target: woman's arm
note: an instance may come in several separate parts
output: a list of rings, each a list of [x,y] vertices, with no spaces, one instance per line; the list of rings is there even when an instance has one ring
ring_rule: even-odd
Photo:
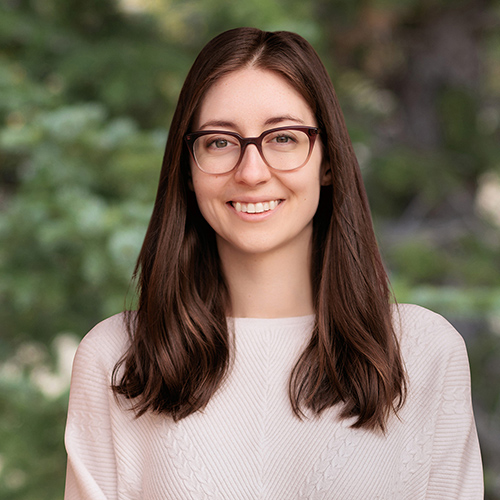
[[[68,457],[65,496],[65,500],[110,500],[117,499],[117,468],[111,423],[110,408],[114,398],[110,387],[112,366],[105,360],[110,350],[109,340],[106,336],[107,330],[104,325],[114,324],[116,317],[102,323],[86,336],[80,345],[74,360],[65,440]]]
[[[456,335],[454,344],[449,354],[445,368],[441,397],[441,402],[436,422],[432,454],[432,461],[426,498],[430,500],[442,500],[447,499],[462,500],[483,500],[483,475],[481,458],[476,428],[472,410],[469,363],[466,348],[462,338]]]

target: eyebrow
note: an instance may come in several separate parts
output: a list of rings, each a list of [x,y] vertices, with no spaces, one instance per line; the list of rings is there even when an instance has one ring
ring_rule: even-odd
[[[295,122],[300,124],[304,124],[304,121],[301,119],[292,115],[283,115],[281,116],[273,117],[266,120],[265,125],[276,125],[286,121],[290,121]]]
[[[291,121],[300,124],[306,123],[301,119],[297,117],[290,115],[281,115],[274,117],[268,118],[264,123],[264,125],[277,125],[286,121]],[[237,125],[233,122],[224,120],[209,120],[202,125],[199,129],[201,130],[214,127],[223,128],[231,128],[235,129]]]

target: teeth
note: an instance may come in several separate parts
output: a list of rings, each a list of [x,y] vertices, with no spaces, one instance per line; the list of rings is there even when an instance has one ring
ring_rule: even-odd
[[[257,213],[261,213],[275,209],[279,205],[280,201],[278,200],[267,201],[269,202],[247,203],[249,204],[238,202],[232,202],[232,206],[234,207],[237,212],[251,213],[252,214]]]

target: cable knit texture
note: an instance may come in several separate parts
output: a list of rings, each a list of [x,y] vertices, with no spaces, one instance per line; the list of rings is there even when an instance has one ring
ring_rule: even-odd
[[[312,416],[300,421],[292,412],[287,391],[290,372],[309,337],[313,324],[313,317],[269,319],[228,319],[229,328],[235,332],[236,356],[230,375],[205,409],[175,423],[169,417],[148,413],[137,419],[129,409],[130,401],[116,399],[110,388],[111,371],[127,346],[128,339],[121,314],[98,324],[82,341],[74,363],[66,437],[68,464],[65,500],[209,500],[292,500],[296,499],[383,500],[457,499],[478,500],[483,499],[481,459],[471,405],[469,367],[464,341],[450,324],[440,316],[418,306],[401,305],[394,315],[394,323],[401,340],[402,351],[409,378],[408,400],[398,415],[390,417],[387,434],[350,427],[354,420],[339,420],[337,406],[326,411],[319,418]]]

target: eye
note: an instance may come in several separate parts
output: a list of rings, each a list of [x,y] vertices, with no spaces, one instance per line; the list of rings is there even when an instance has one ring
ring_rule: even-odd
[[[274,137],[275,142],[283,144],[293,141],[293,138],[290,136],[285,134],[281,134]]]
[[[194,148],[197,153],[204,152],[207,154],[221,154],[239,149],[239,142],[232,136],[221,133],[214,133],[201,136],[196,140]]]
[[[284,148],[288,149],[297,145],[301,139],[300,135],[294,131],[288,130],[282,130],[271,133],[267,136],[265,143],[267,147]]]
[[[208,145],[208,147],[213,147],[219,149],[220,149],[224,148],[228,146],[228,140],[226,139],[213,139]]]

